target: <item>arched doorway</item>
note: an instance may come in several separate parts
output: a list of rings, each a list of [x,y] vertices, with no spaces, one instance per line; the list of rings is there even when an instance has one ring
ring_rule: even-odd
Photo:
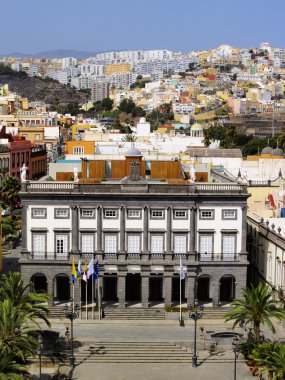
[[[141,277],[139,273],[137,274],[127,274],[126,279],[126,301],[141,301]]]
[[[34,292],[47,292],[47,279],[45,275],[38,273],[40,274],[35,274],[31,277],[32,289]]]
[[[163,276],[161,275],[151,275],[149,278],[149,301],[163,301]]]
[[[231,275],[226,275],[220,278],[220,302],[232,302],[235,297],[235,277]]]
[[[198,277],[197,282],[197,298],[198,302],[211,302],[212,300],[212,280],[211,276],[204,275],[206,276],[202,276]]]
[[[176,276],[172,277],[172,302],[180,302],[180,278],[179,276]],[[182,280],[181,281],[181,296],[182,302],[186,302],[185,295],[185,279],[184,279]]]
[[[117,276],[115,275],[104,275],[103,280],[103,301],[116,301],[118,300],[117,293]]]
[[[58,274],[54,279],[54,299],[55,303],[56,301],[60,303],[63,302],[69,302],[71,297],[70,294],[70,277],[65,274]]]

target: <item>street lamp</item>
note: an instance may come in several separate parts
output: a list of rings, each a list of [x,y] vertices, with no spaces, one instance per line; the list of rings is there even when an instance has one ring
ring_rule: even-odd
[[[192,358],[192,367],[195,368],[197,367],[197,321],[202,318],[204,307],[202,306],[201,305],[198,309],[197,303],[197,299],[196,301],[195,299],[194,304],[195,305],[189,304],[189,317],[195,322],[194,333],[194,348]]]
[[[74,354],[73,339],[73,321],[77,318],[79,317],[79,310],[80,308],[78,304],[76,304],[75,308],[75,312],[73,311],[74,309],[73,304],[74,300],[72,298],[71,301],[71,310],[70,312],[67,304],[65,304],[64,309],[65,313],[65,317],[70,320],[71,324],[71,328],[70,347],[70,367],[73,368],[74,368],[75,364]]]
[[[237,368],[237,359],[239,355],[239,345],[240,341],[238,337],[233,338],[232,347],[234,355],[234,380],[236,380]]]
[[[43,345],[43,339],[41,334],[39,334],[38,337],[38,343],[37,354],[39,357],[39,379],[41,380],[42,378],[42,361]]]

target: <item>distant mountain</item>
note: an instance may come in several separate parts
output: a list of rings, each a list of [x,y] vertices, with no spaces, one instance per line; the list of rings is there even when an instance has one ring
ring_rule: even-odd
[[[42,52],[34,54],[15,52],[4,54],[0,54],[0,58],[5,57],[9,57],[30,58],[41,58],[46,59],[59,58],[72,57],[80,59],[84,59],[86,58],[95,56],[98,52],[94,52],[82,51],[63,49],[59,49],[61,50],[54,50]]]

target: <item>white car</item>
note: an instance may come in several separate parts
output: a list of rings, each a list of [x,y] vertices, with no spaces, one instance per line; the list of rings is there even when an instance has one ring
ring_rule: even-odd
[[[6,216],[10,215],[9,209],[2,209],[2,216]]]

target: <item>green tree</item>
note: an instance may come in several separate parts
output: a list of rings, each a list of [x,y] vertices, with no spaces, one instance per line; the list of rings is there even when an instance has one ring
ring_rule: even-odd
[[[258,367],[257,375],[263,375],[264,373],[268,374],[268,378],[271,379],[273,378],[274,368],[274,364],[272,360],[272,354],[275,350],[276,349],[276,345],[274,343],[270,342],[265,342],[267,343],[262,343],[255,346],[252,352],[249,356],[249,358],[253,360],[256,364]]]
[[[3,236],[6,236],[10,234],[12,235],[13,234],[16,232],[16,228],[15,221],[10,217],[6,216],[8,217],[2,218],[2,232]]]
[[[134,142],[138,139],[132,134],[128,134],[122,138],[122,141],[127,142]]]
[[[102,109],[105,111],[111,111],[113,107],[113,100],[109,98],[104,98],[101,102]]]
[[[9,353],[5,352],[4,347],[0,345],[0,379],[3,380],[19,380],[28,379],[30,376],[27,370],[27,367],[20,363],[19,364],[20,361],[18,357],[14,354]]]
[[[142,117],[146,115],[146,113],[143,109],[142,107],[136,106],[132,111],[132,116],[135,117]]]
[[[16,178],[11,176],[6,176],[8,177],[5,177],[2,183],[1,193],[1,197],[4,203],[6,203],[10,208],[10,216],[12,220],[12,214],[13,208],[19,201],[19,196],[18,194],[21,188],[20,183]]]
[[[136,107],[135,103],[131,100],[133,99],[123,99],[120,103],[119,108],[118,106],[119,111],[127,113],[127,114],[132,113],[132,112]]]
[[[272,292],[269,286],[265,286],[260,282],[257,287],[244,288],[242,291],[243,298],[234,300],[231,304],[235,309],[225,315],[226,322],[232,320],[234,321],[233,327],[240,325],[247,326],[248,324],[252,325],[254,332],[254,339],[256,343],[259,343],[261,338],[261,333],[260,331],[261,325],[267,325],[270,330],[275,334],[275,329],[271,319],[274,318],[281,320],[285,319],[285,310],[279,307],[282,306],[281,302],[272,299]]]

